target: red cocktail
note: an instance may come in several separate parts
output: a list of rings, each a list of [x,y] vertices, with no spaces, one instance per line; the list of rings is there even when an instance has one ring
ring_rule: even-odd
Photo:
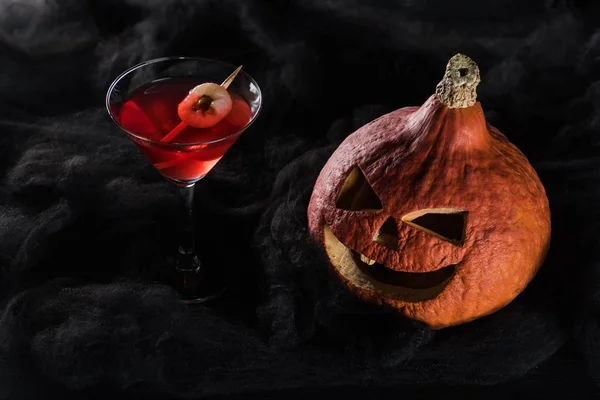
[[[192,88],[205,82],[195,77],[179,77],[162,79],[145,84],[134,90],[123,103],[119,109],[114,111],[117,121],[128,131],[134,134],[131,138],[150,161],[165,177],[176,182],[189,182],[205,176],[220,159],[239,136],[243,128],[247,126],[252,117],[252,111],[247,101],[235,92],[230,93],[233,105],[231,110],[224,119],[212,127],[198,128],[187,125],[169,144],[160,141],[182,122],[176,109]]]
[[[115,80],[107,92],[106,103],[110,116],[126,133],[165,178],[179,187],[183,202],[179,249],[174,256],[173,279],[171,283],[178,288],[188,303],[202,302],[215,297],[223,291],[206,274],[214,277],[214,270],[201,268],[195,249],[193,203],[194,185],[210,171],[243,132],[258,116],[262,101],[260,89],[254,80],[239,68],[218,61],[184,57],[176,57],[151,60],[128,69]]]

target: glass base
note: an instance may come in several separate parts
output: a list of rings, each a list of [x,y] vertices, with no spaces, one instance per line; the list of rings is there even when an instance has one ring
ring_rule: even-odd
[[[162,175],[169,182],[173,184],[178,187],[188,187],[192,186],[199,181],[205,177],[201,176],[195,179],[189,180],[179,180]]]
[[[211,302],[212,300],[216,300],[222,297],[226,291],[226,288],[224,288],[209,296],[203,297],[194,297],[187,299],[183,300],[185,304],[190,305],[202,304]]]
[[[220,297],[226,292],[227,287],[222,285],[220,281],[216,280],[212,277],[207,277],[208,274],[203,274],[202,270],[192,271],[185,271],[174,269],[172,276],[172,285],[180,294],[183,300],[187,304],[196,304],[207,303]]]
[[[172,259],[166,267],[170,275],[168,279],[172,287],[180,293],[183,301],[187,304],[197,304],[206,303],[222,296],[228,289],[224,282],[223,276],[216,271],[209,268],[201,267],[196,256],[191,260],[186,260],[186,257],[178,257],[177,261]]]

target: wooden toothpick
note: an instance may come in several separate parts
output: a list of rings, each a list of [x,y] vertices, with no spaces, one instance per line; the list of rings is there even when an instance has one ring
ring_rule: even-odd
[[[223,87],[226,89],[227,89],[241,70],[243,66],[241,65],[225,79],[221,85]]]

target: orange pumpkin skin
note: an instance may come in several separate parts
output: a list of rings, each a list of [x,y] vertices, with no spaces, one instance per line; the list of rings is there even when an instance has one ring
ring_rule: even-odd
[[[451,108],[442,103],[435,93],[420,107],[403,108],[376,119],[347,137],[324,166],[316,182],[308,209],[309,228],[312,235],[325,249],[333,269],[351,291],[367,302],[393,307],[406,317],[421,321],[436,329],[464,323],[497,311],[512,301],[529,283],[543,262],[550,244],[550,210],[544,187],[526,157],[495,128],[487,124],[480,103],[461,108]],[[410,213],[430,209],[456,209],[464,211],[464,235],[461,243],[453,243],[414,227],[402,220]],[[381,210],[347,210],[335,206],[346,179],[357,166],[381,203]],[[399,276],[408,276],[420,283],[405,290],[401,278],[390,284],[372,276],[368,265],[357,261],[360,253],[391,271],[403,271]],[[386,246],[373,240],[377,231],[391,216],[398,233]],[[432,291],[420,278],[451,265],[453,273]]]

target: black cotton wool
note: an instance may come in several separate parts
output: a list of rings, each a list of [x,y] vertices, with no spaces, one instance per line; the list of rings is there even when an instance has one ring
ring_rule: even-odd
[[[592,1],[426,1],[296,0],[269,2],[255,0],[69,1],[9,0],[0,5],[0,392],[0,398],[271,398],[300,398],[320,393],[354,398],[451,394],[499,398],[517,395],[539,398],[587,398],[597,394],[600,377],[600,268],[597,253],[600,166],[598,139],[600,132],[600,7]],[[398,108],[422,104],[442,77],[447,59],[461,51],[478,62],[483,77],[477,93],[489,120],[527,155],[546,188],[552,212],[552,244],[546,262],[529,287],[503,310],[471,323],[438,331],[355,299],[329,271],[325,255],[308,236],[306,211],[314,183],[325,162],[345,137],[372,119]],[[173,288],[159,281],[166,259],[176,249],[177,195],[105,113],[104,97],[111,80],[131,65],[157,56],[188,55],[222,59],[245,68],[258,82],[265,96],[260,117],[196,189],[197,243],[204,264],[227,271],[230,287],[225,297],[213,306],[184,307]]]

